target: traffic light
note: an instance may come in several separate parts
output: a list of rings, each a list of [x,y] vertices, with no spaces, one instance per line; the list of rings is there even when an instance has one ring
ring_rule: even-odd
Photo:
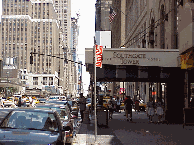
[[[30,64],[33,64],[33,56],[31,54],[30,59]]]

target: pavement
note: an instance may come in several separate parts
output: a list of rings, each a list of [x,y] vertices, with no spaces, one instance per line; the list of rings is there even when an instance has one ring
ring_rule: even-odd
[[[76,134],[73,139],[73,145],[143,145],[194,145],[194,126],[184,126],[184,129],[182,124],[169,124],[157,123],[158,119],[156,115],[153,119],[153,123],[150,123],[147,116],[145,112],[140,112],[138,113],[133,110],[132,119],[134,120],[131,122],[126,120],[126,117],[124,116],[124,112],[118,113],[113,113],[113,118],[108,120],[108,127],[97,127],[97,135],[95,139],[95,118],[93,114],[90,118],[90,123],[86,124],[79,122],[77,127],[78,127]]]

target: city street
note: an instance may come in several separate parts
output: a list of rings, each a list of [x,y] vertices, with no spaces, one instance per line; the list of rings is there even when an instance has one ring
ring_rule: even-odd
[[[194,137],[194,126],[184,126],[184,129],[182,125],[183,124],[166,124],[148,123],[148,119],[146,114],[145,112],[141,112],[137,114],[136,114],[133,109],[133,121],[131,122],[126,121],[126,117],[124,116],[124,112],[120,113],[114,113],[113,115],[113,119],[109,120],[108,124],[109,128],[101,128],[97,127],[97,138],[95,143],[94,129],[95,130],[94,124],[95,124],[94,118],[93,116],[90,124],[81,124],[79,131],[74,139],[73,144],[75,145],[88,144],[86,145],[96,144],[101,145],[105,144],[124,145],[130,144],[134,145],[146,144],[144,145],[169,144],[174,145],[179,144],[184,145],[188,144],[189,145],[193,145]],[[153,120],[154,122],[158,120],[156,115]]]

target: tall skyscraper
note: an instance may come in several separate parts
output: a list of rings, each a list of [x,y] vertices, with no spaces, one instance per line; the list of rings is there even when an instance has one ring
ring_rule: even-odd
[[[57,15],[57,19],[59,23],[60,31],[61,29],[62,39],[64,43],[63,50],[64,56],[67,60],[71,60],[72,59],[71,48],[71,12],[71,0],[55,0],[54,3],[55,11]],[[64,89],[66,94],[70,95],[74,88],[73,89],[72,85],[68,85],[72,83],[73,76],[71,74],[71,61],[64,61],[64,75],[63,80],[65,81],[61,85],[65,87]]]
[[[58,81],[58,85],[65,86],[65,78],[70,75],[69,70],[65,76],[64,73],[64,68],[66,67],[64,64],[64,60],[59,57],[64,58],[64,53],[69,52],[70,44],[68,34],[70,35],[70,26],[67,31],[64,26],[60,25],[59,16],[57,12],[56,6],[53,0],[33,0],[29,1],[27,0],[23,1],[19,0],[14,0],[6,1],[8,0],[3,0],[2,3],[1,33],[1,43],[0,56],[3,61],[4,65],[8,64],[12,64],[18,69],[26,70],[28,73],[35,74],[52,74],[56,75],[57,73],[59,77]],[[37,54],[32,54],[33,60],[32,64],[30,64],[30,56],[32,52]],[[59,11],[64,10],[64,5],[60,5]],[[70,12],[66,13],[70,18]],[[67,29],[69,25],[67,23]],[[68,66],[68,70],[71,68]],[[62,22],[66,23],[65,20]]]
[[[78,22],[79,16],[76,18],[71,18],[71,46],[72,60],[78,62],[77,52],[78,50],[78,41],[79,29]],[[73,86],[74,90],[73,91],[75,97],[77,93],[78,96],[78,90],[77,92],[78,88],[77,86],[78,84],[78,78],[79,80],[78,75],[79,77],[78,70],[78,63],[72,63],[72,67],[70,68],[72,68],[73,82]]]

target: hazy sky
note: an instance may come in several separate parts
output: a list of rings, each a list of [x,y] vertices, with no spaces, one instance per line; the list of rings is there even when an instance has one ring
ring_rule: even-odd
[[[79,29],[78,48],[78,54],[79,60],[82,60],[84,64],[85,60],[85,48],[92,48],[94,44],[95,28],[95,4],[96,0],[71,0],[72,4],[71,5],[71,13],[72,17],[76,17],[76,13],[79,13],[80,15],[79,19],[78,24],[80,28]],[[90,81],[89,74],[85,72],[85,68],[84,67],[83,76],[83,83],[87,85],[84,85],[84,89],[87,89]]]

